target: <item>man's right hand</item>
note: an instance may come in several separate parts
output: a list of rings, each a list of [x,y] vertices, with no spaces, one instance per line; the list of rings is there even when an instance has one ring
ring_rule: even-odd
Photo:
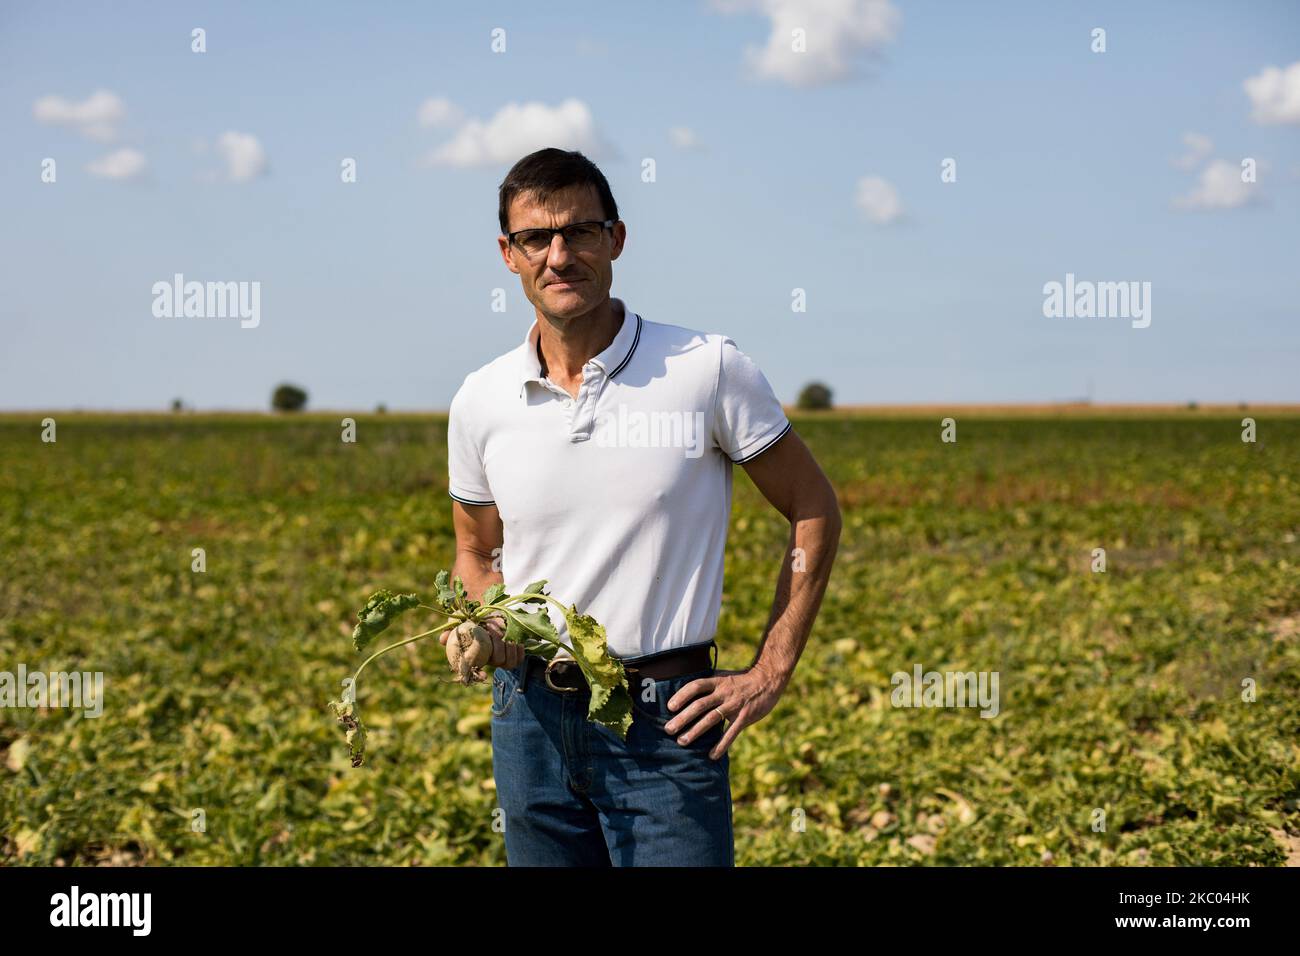
[[[500,616],[493,616],[480,625],[491,634],[492,644],[492,654],[487,664],[497,667],[515,668],[524,658],[526,653],[523,645],[513,642],[509,642],[504,639],[505,627],[504,618]],[[445,646],[452,629],[448,629],[440,635],[440,643]]]

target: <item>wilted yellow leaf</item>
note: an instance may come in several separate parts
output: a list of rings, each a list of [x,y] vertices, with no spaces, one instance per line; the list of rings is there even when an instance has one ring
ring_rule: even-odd
[[[10,745],[6,759],[6,767],[13,772],[18,772],[23,769],[30,750],[30,743],[26,736],[18,739]]]

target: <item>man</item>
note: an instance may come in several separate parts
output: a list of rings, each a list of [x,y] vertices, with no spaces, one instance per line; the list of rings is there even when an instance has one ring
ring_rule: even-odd
[[[734,865],[728,750],[741,730],[770,713],[792,675],[823,596],[838,541],[841,520],[832,486],[790,424],[763,375],[729,338],[646,320],[610,294],[613,261],[622,254],[627,233],[604,175],[580,153],[545,148],[518,161],[499,187],[500,253],[537,313],[523,344],[467,376],[450,406],[449,483],[457,545],[454,570],[473,597],[502,580],[511,594],[537,579],[549,579],[552,592],[605,625],[610,654],[624,663],[635,706],[627,739],[586,720],[589,691],[569,654],[548,662],[505,640],[493,621],[493,765],[510,865]],[[791,534],[768,625],[753,665],[739,672],[714,670],[733,464],[741,463],[767,500],[791,522]]]

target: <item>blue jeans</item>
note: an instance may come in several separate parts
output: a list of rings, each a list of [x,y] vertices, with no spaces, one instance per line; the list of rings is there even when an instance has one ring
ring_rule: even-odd
[[[686,683],[713,675],[712,668],[662,681],[629,682],[633,703],[633,722],[626,739],[586,719],[590,692],[585,688],[570,692],[551,690],[539,676],[525,681],[526,662],[513,669],[497,668],[493,680],[492,721],[493,768],[499,805],[504,812],[505,844],[509,866],[735,866],[728,754],[714,762],[708,755],[724,734],[721,721],[684,747],[663,729],[673,715],[666,702]]]

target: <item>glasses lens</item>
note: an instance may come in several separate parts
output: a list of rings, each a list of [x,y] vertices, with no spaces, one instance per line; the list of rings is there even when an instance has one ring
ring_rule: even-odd
[[[563,231],[565,242],[572,248],[579,250],[584,250],[592,248],[598,244],[602,230],[599,224],[586,223],[567,227]]]
[[[515,238],[516,243],[529,257],[541,255],[546,252],[550,244],[550,232],[541,230],[529,230],[517,234]]]

